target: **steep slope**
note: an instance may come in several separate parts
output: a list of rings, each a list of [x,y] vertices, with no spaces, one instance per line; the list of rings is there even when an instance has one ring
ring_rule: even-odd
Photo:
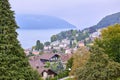
[[[118,24],[116,23],[120,24],[120,12],[114,14],[112,14],[105,17],[97,24],[91,27],[85,29],[83,30],[87,30],[91,33],[95,32],[97,28],[98,29],[103,28],[111,25]]]
[[[56,29],[71,28],[77,28],[75,26],[62,19],[56,17],[44,15],[16,15],[16,20],[21,29]]]

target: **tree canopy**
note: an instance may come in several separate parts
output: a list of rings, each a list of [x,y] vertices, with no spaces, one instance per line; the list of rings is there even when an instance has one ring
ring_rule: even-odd
[[[84,67],[80,67],[75,71],[77,71],[76,74],[76,80],[118,80],[116,79],[120,78],[120,64],[116,62],[115,63],[112,59],[111,61],[108,56],[106,56],[108,55],[104,53],[104,50],[98,47],[94,47],[91,49],[91,53],[90,57]]]
[[[70,75],[75,75],[77,69],[84,66],[87,61],[89,57],[90,53],[86,48],[87,47],[82,47],[80,48],[76,51],[77,52],[73,54],[73,58],[72,69],[70,73]]]
[[[106,54],[108,54],[110,58],[111,58],[115,61],[120,63],[120,24],[116,24],[112,26],[109,26],[109,27],[102,30],[101,38],[100,39],[96,39],[95,44],[95,45],[99,46],[99,47],[104,49]]]
[[[11,10],[10,4],[9,4],[8,0],[0,0],[0,80],[39,80],[40,78],[37,72],[33,71],[28,62],[28,60],[25,56],[25,54],[23,50],[20,45],[19,41],[17,39],[17,35],[18,35],[16,31],[16,30],[18,27],[15,21],[14,12],[12,11]]]
[[[36,42],[35,50],[40,51],[38,50],[43,50],[44,46],[43,43],[41,43],[38,39]]]

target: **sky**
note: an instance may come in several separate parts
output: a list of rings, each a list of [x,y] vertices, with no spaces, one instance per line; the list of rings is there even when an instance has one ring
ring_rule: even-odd
[[[98,23],[101,19],[107,15],[109,15],[115,13],[120,12],[120,0],[9,0],[11,5],[13,11],[14,9],[16,15],[17,14],[29,14],[42,15],[46,15],[58,17],[63,19],[74,25],[78,28],[81,29],[92,26]]]

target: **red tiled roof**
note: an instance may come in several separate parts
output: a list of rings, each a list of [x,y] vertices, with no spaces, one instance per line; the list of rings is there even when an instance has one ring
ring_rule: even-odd
[[[52,54],[48,53],[47,53],[45,54],[40,55],[40,59],[45,59],[49,60],[51,58],[55,55],[56,55],[60,56],[57,54],[50,53]]]
[[[42,62],[41,61],[40,59],[48,59],[48,60],[54,56],[54,55],[58,55],[59,56],[58,54],[44,54],[37,56],[33,56],[29,58],[29,62],[32,68],[36,69],[40,74],[45,70],[47,71],[48,69],[44,67],[46,65]]]
[[[72,56],[72,54],[62,54],[60,55],[62,62],[65,62],[69,60]]]

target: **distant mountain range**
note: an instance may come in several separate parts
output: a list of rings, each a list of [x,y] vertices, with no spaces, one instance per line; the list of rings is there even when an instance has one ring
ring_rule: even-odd
[[[69,28],[72,29],[77,27],[64,20],[56,17],[44,15],[16,15],[16,19],[17,23],[21,30],[22,29],[62,29]]]
[[[120,12],[114,14],[112,14],[105,17],[97,24],[91,27],[84,29],[85,30],[89,31],[89,33],[93,33],[94,32],[98,29],[106,27],[111,25],[118,24],[116,23],[120,24]]]

